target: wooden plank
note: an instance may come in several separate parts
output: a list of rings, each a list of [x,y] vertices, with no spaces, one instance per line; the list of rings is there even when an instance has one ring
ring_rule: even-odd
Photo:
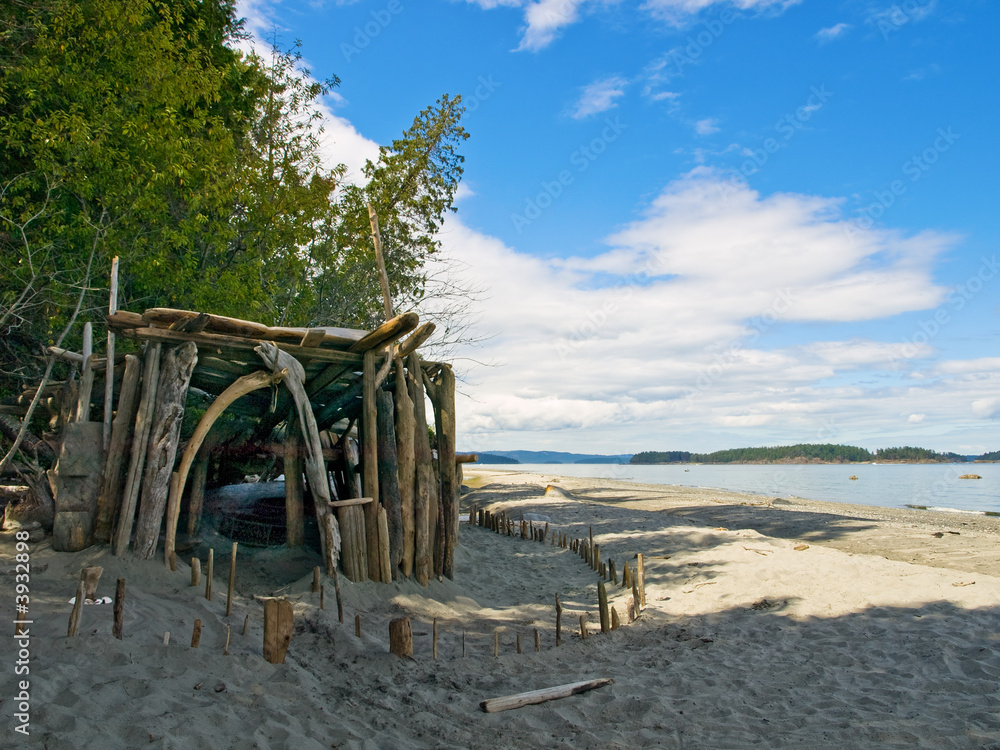
[[[405,358],[407,357],[429,339],[436,329],[436,325],[431,321],[422,325],[413,332],[403,343],[399,345],[396,356],[400,358]]]
[[[272,342],[259,338],[247,338],[203,332],[199,333],[190,333],[150,327],[125,329],[122,333],[126,336],[143,340],[178,343],[193,341],[201,347],[216,347],[221,349],[252,350],[266,342],[276,346],[281,350],[297,357],[357,366],[361,363],[361,355],[332,349],[302,347],[281,342]]]
[[[97,542],[106,542],[110,540],[114,522],[115,513],[119,504],[122,485],[124,460],[131,440],[134,426],[141,369],[139,358],[129,354],[126,358],[125,372],[122,383],[117,412],[112,427],[112,432],[107,453],[101,491],[98,500],[98,506],[94,532]]]
[[[284,475],[285,482],[286,524],[287,532],[286,541],[287,547],[298,547],[303,544],[305,532],[303,502],[303,465],[301,453],[302,436],[297,419],[289,419],[285,437]]]
[[[455,449],[457,436],[455,414],[455,376],[450,366],[444,364],[432,378],[425,372],[426,384],[434,407],[435,415],[438,456],[438,472],[440,480],[440,499],[444,522],[444,538],[438,542],[443,548],[443,574],[450,579],[454,579],[454,557],[458,544],[459,508],[460,487],[456,483]]]
[[[394,419],[394,408],[392,394],[380,388],[377,397],[379,490],[382,504],[387,514],[388,550],[391,562],[389,567],[392,579],[398,579],[403,555],[403,537],[401,497]]]
[[[109,448],[112,430],[114,391],[114,364],[116,340],[114,331],[109,328],[107,332],[107,342],[106,353],[107,365],[105,373],[105,383],[102,446],[106,452]],[[116,255],[112,261],[109,296],[109,315],[113,315],[117,311],[118,299],[118,275],[119,259]]]
[[[416,328],[419,323],[419,316],[413,312],[408,312],[388,320],[349,348],[349,352],[363,353],[369,350],[376,349],[388,342],[400,338]]]
[[[414,418],[413,404],[409,394],[409,386],[406,372],[401,359],[395,361],[396,371],[395,394],[395,426],[402,540],[401,574],[405,578],[409,578],[413,571],[414,559],[414,502],[415,480],[414,437]]]
[[[425,414],[425,400],[418,353],[413,352],[408,359],[409,380],[412,390],[411,395],[414,411],[414,450],[415,472],[414,517],[414,574],[417,581],[424,586],[428,585],[430,573],[430,556],[433,550],[433,539],[431,523],[432,500],[437,491]]]
[[[149,324],[143,319],[142,314],[128,311],[119,310],[114,313],[106,316],[106,321],[109,327],[113,328],[120,331],[129,328],[144,327]]]
[[[93,385],[94,375],[92,356],[93,337],[92,324],[88,321],[84,326],[82,353],[84,363],[81,378],[75,421],[90,421],[91,398]]]
[[[269,663],[276,664],[284,663],[294,628],[294,617],[291,603],[286,600],[269,598],[264,601],[264,629],[263,656]]]
[[[320,328],[315,329],[310,329],[302,336],[298,345],[307,348],[318,347],[323,341],[325,337],[325,331]]]
[[[555,687],[541,689],[485,700],[480,703],[482,711],[490,713],[503,711],[541,703],[581,693],[615,683],[611,677],[567,684]]]
[[[364,495],[379,498],[377,443],[377,408],[376,404],[375,363],[377,353],[373,348],[365,352],[363,363],[362,434],[361,447],[362,473],[363,479],[362,483]],[[374,581],[380,580],[377,514],[377,509],[374,504],[365,507],[366,545],[370,579]]]
[[[373,498],[367,497],[360,497],[358,498],[351,498],[342,500],[332,501],[329,504],[331,508],[341,508],[367,504],[373,502]]]

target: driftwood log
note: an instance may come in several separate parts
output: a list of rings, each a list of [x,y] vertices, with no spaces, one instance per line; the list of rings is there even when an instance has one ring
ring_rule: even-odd
[[[364,494],[377,499],[380,498],[378,480],[377,450],[376,359],[376,351],[370,350],[364,353],[363,366],[363,387],[361,429],[362,482]],[[380,580],[378,530],[377,517],[377,506],[371,505],[365,507],[365,524],[367,551],[369,569],[368,574],[370,579],[376,581]]]
[[[142,494],[136,526],[136,536],[133,549],[139,559],[151,559],[155,551],[168,499],[170,480],[175,461],[187,392],[193,370],[197,360],[197,346],[189,342],[172,349],[165,355],[161,370],[143,480]]]
[[[415,480],[414,443],[414,418],[413,403],[410,397],[406,372],[401,359],[396,359],[395,399],[396,419],[395,425],[401,521],[402,547],[401,570],[403,578],[409,578],[413,574],[414,558],[414,502]]]
[[[113,554],[120,557],[127,550],[130,542],[142,476],[145,464],[147,447],[152,420],[159,374],[161,346],[158,342],[148,346],[144,356],[144,366],[142,378],[142,394],[137,412],[128,474],[122,498],[118,521],[113,542]]]
[[[403,538],[401,496],[398,467],[397,448],[394,423],[393,395],[380,388],[377,395],[378,441],[378,467],[381,501],[387,516],[388,547],[390,562],[391,578],[398,579],[403,555]]]
[[[122,381],[117,413],[113,420],[101,491],[98,500],[97,514],[94,531],[95,539],[99,542],[106,542],[110,540],[113,528],[114,518],[122,488],[124,460],[131,442],[135,421],[135,415],[141,370],[140,358],[128,354],[125,361],[125,369]]]
[[[484,712],[498,712],[541,703],[585,692],[614,683],[613,678],[603,678],[593,680],[568,684],[560,686],[521,693],[482,701],[480,705]]]
[[[444,538],[437,541],[443,549],[443,574],[450,579],[454,579],[454,555],[458,544],[459,506],[457,501],[459,494],[456,478],[455,447],[456,439],[455,404],[455,376],[450,366],[442,364],[429,376],[425,374],[427,390],[434,406],[436,427],[441,510],[444,520]]]
[[[407,364],[410,375],[411,397],[414,408],[414,449],[415,471],[414,520],[415,529],[414,538],[414,574],[417,581],[425,587],[429,583],[432,547],[431,528],[431,510],[432,500],[437,491],[437,483],[434,476],[429,438],[427,429],[423,383],[421,374],[419,355],[412,353]]]

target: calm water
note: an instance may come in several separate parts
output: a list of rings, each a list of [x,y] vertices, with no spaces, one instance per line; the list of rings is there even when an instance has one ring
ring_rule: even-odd
[[[476,465],[485,468],[507,469],[559,476],[604,478],[652,484],[661,484],[724,489],[779,497],[792,496],[815,500],[895,507],[918,505],[941,509],[1000,513],[1000,464],[802,465],[664,465],[656,466],[548,464]],[[968,473],[981,475],[982,479],[972,480],[957,478]],[[853,475],[859,477],[855,482],[848,478]]]

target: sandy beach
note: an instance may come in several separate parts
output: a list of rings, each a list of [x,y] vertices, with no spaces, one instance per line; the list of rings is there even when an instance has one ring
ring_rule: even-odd
[[[340,624],[329,579],[325,610],[309,587],[318,552],[241,548],[233,614],[225,617],[230,540],[208,531],[188,557],[215,548],[214,597],[191,585],[187,562],[172,573],[161,564],[113,557],[104,546],[72,554],[52,552],[50,539],[30,544],[30,675],[15,678],[16,648],[3,647],[4,747],[101,748],[748,748],[1000,748],[1000,518],[857,506],[479,468],[467,473],[463,506],[546,516],[553,532],[584,539],[592,529],[603,558],[634,566],[637,553],[644,554],[647,604],[638,620],[602,636],[597,623],[597,576],[572,550],[506,536],[462,523],[455,581],[352,584],[342,578],[345,622]],[[79,570],[88,564],[105,567],[98,594],[113,597],[117,577],[127,580],[123,641],[112,638],[112,606],[85,606],[78,637],[65,637]],[[254,596],[287,596],[294,604],[296,627],[285,665],[271,665],[262,658],[262,605]],[[606,676],[615,683],[581,695],[493,715],[479,710],[483,699]],[[388,654],[388,621],[404,614],[413,621],[415,654],[411,661]],[[13,732],[18,679],[30,679],[30,737]],[[13,610],[16,569],[13,537],[5,532],[0,547],[9,610]],[[629,591],[608,583],[612,604],[624,621]],[[555,594],[564,605],[564,644],[555,647]],[[199,649],[189,647],[196,617],[204,627]],[[590,638],[580,639],[578,615],[588,615]],[[438,660],[432,657],[432,622],[438,618]],[[499,628],[500,656],[493,657],[494,632]],[[362,637],[355,637],[355,614],[361,617]],[[230,626],[230,654],[222,654]]]

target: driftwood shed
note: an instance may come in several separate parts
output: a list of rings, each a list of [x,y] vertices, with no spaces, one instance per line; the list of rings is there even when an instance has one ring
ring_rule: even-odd
[[[424,585],[432,574],[453,576],[457,542],[460,471],[456,473],[454,376],[448,364],[422,361],[416,349],[433,333],[433,324],[420,325],[415,312],[396,316],[371,332],[338,328],[280,328],[198,312],[158,308],[140,314],[120,310],[107,316],[110,331],[145,343],[143,357],[127,356],[112,425],[107,426],[101,487],[96,503],[61,507],[57,480],[55,533],[57,548],[78,549],[97,541],[111,541],[115,555],[130,549],[139,557],[151,559],[165,524],[165,561],[172,567],[182,505],[188,509],[188,534],[194,534],[200,517],[213,422],[230,407],[255,416],[258,436],[284,435],[271,449],[284,460],[287,544],[303,543],[303,473],[313,497],[323,556],[330,574],[340,562],[349,579],[385,581],[412,575]],[[191,439],[180,443],[180,425],[190,387],[206,393],[211,400]],[[425,414],[425,392],[432,402],[438,451],[432,453]],[[65,442],[59,465],[72,466],[71,443]],[[348,437],[357,425],[360,458]],[[89,439],[100,441],[100,430],[93,431]],[[271,432],[284,422],[284,431]]]

